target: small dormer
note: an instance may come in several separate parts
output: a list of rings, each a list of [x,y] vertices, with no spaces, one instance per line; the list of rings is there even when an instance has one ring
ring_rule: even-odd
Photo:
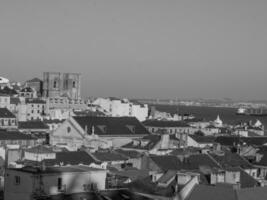
[[[102,133],[106,134],[107,132],[107,126],[105,125],[98,125],[97,127],[100,129]]]
[[[135,131],[135,126],[133,125],[126,125],[127,129],[128,128],[134,135],[135,133],[136,129]]]
[[[141,140],[133,140],[133,145],[135,146],[139,146],[141,142],[139,141]]]
[[[140,142],[141,147],[146,147],[144,146],[148,145],[149,141],[147,140],[142,140],[140,141],[141,143]]]

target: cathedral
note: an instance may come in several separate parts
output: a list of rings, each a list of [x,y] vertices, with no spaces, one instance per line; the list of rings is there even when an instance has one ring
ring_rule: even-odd
[[[55,97],[66,96],[70,98],[71,99],[80,99],[81,95],[81,75],[77,73],[69,73],[49,72],[44,72],[43,77],[43,96],[45,97],[49,97],[53,98]]]

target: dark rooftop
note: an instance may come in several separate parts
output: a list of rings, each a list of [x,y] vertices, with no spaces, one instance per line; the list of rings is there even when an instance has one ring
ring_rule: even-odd
[[[77,151],[75,152],[57,152],[56,155],[56,159],[54,159],[44,160],[45,164],[49,166],[60,165],[77,165],[81,164],[85,165],[89,165],[93,163],[100,163],[93,158],[95,157],[93,157],[84,151]]]
[[[21,129],[43,129],[47,130],[49,129],[48,124],[47,126],[44,122],[40,121],[24,121],[22,122],[18,122],[18,128]]]
[[[97,160],[105,162],[114,161],[124,161],[128,160],[128,157],[114,151],[100,151],[96,152],[92,154]]]
[[[241,167],[243,169],[250,169],[254,168],[249,162],[236,153],[233,153],[229,151],[225,151],[224,154],[220,155],[214,154],[211,153],[210,155],[222,166],[225,168],[230,167]]]
[[[216,139],[216,137],[212,136],[202,136],[194,135],[190,135],[190,137],[194,140],[199,143],[205,144],[206,143],[214,143]]]
[[[158,120],[147,120],[143,122],[141,122],[145,125],[143,126],[156,127],[189,127],[189,126],[186,122],[182,121],[174,121]]]
[[[230,187],[209,186],[203,185],[196,185],[189,195],[186,199],[187,200],[237,200],[236,197],[235,191]]]
[[[23,172],[34,174],[55,174],[73,172],[71,173],[80,172],[80,173],[92,171],[103,171],[103,169],[98,169],[89,167],[87,166],[77,165],[75,166],[69,166],[51,167],[47,167],[44,169],[43,169],[36,167],[28,166],[21,168],[9,168],[9,170],[11,170]]]
[[[16,118],[16,116],[10,111],[6,108],[0,108],[0,118]]]
[[[0,130],[0,140],[35,140],[32,136],[24,134],[20,132],[16,131],[12,131]]]
[[[87,131],[91,131],[93,126],[94,128],[95,134],[100,135],[126,135],[124,136],[131,135],[146,135],[150,134],[144,126],[134,117],[109,117],[87,116],[76,116],[75,115],[74,120],[85,130],[87,126]]]

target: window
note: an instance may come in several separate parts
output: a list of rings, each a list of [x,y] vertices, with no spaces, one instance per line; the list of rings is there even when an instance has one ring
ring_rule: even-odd
[[[57,81],[54,81],[53,86],[55,88],[57,88]]]
[[[91,183],[90,185],[91,189],[90,187],[91,191],[96,191],[97,189],[97,184],[95,183]]]
[[[256,173],[254,172],[252,172],[252,176],[255,177],[256,177]]]
[[[67,132],[70,133],[71,131],[71,127],[67,127]]]
[[[76,86],[76,82],[74,80],[73,82],[73,88],[77,87]]]
[[[58,181],[57,186],[58,190],[62,190],[62,178],[60,178],[62,177],[58,178]]]
[[[15,176],[15,185],[20,185],[20,180],[21,182],[20,177],[20,176]]]
[[[235,181],[236,177],[236,174],[234,172],[233,174],[233,178]]]

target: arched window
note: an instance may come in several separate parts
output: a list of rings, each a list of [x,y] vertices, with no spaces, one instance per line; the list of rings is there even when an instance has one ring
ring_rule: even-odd
[[[76,86],[76,82],[74,80],[73,82],[73,88],[77,87]]]

